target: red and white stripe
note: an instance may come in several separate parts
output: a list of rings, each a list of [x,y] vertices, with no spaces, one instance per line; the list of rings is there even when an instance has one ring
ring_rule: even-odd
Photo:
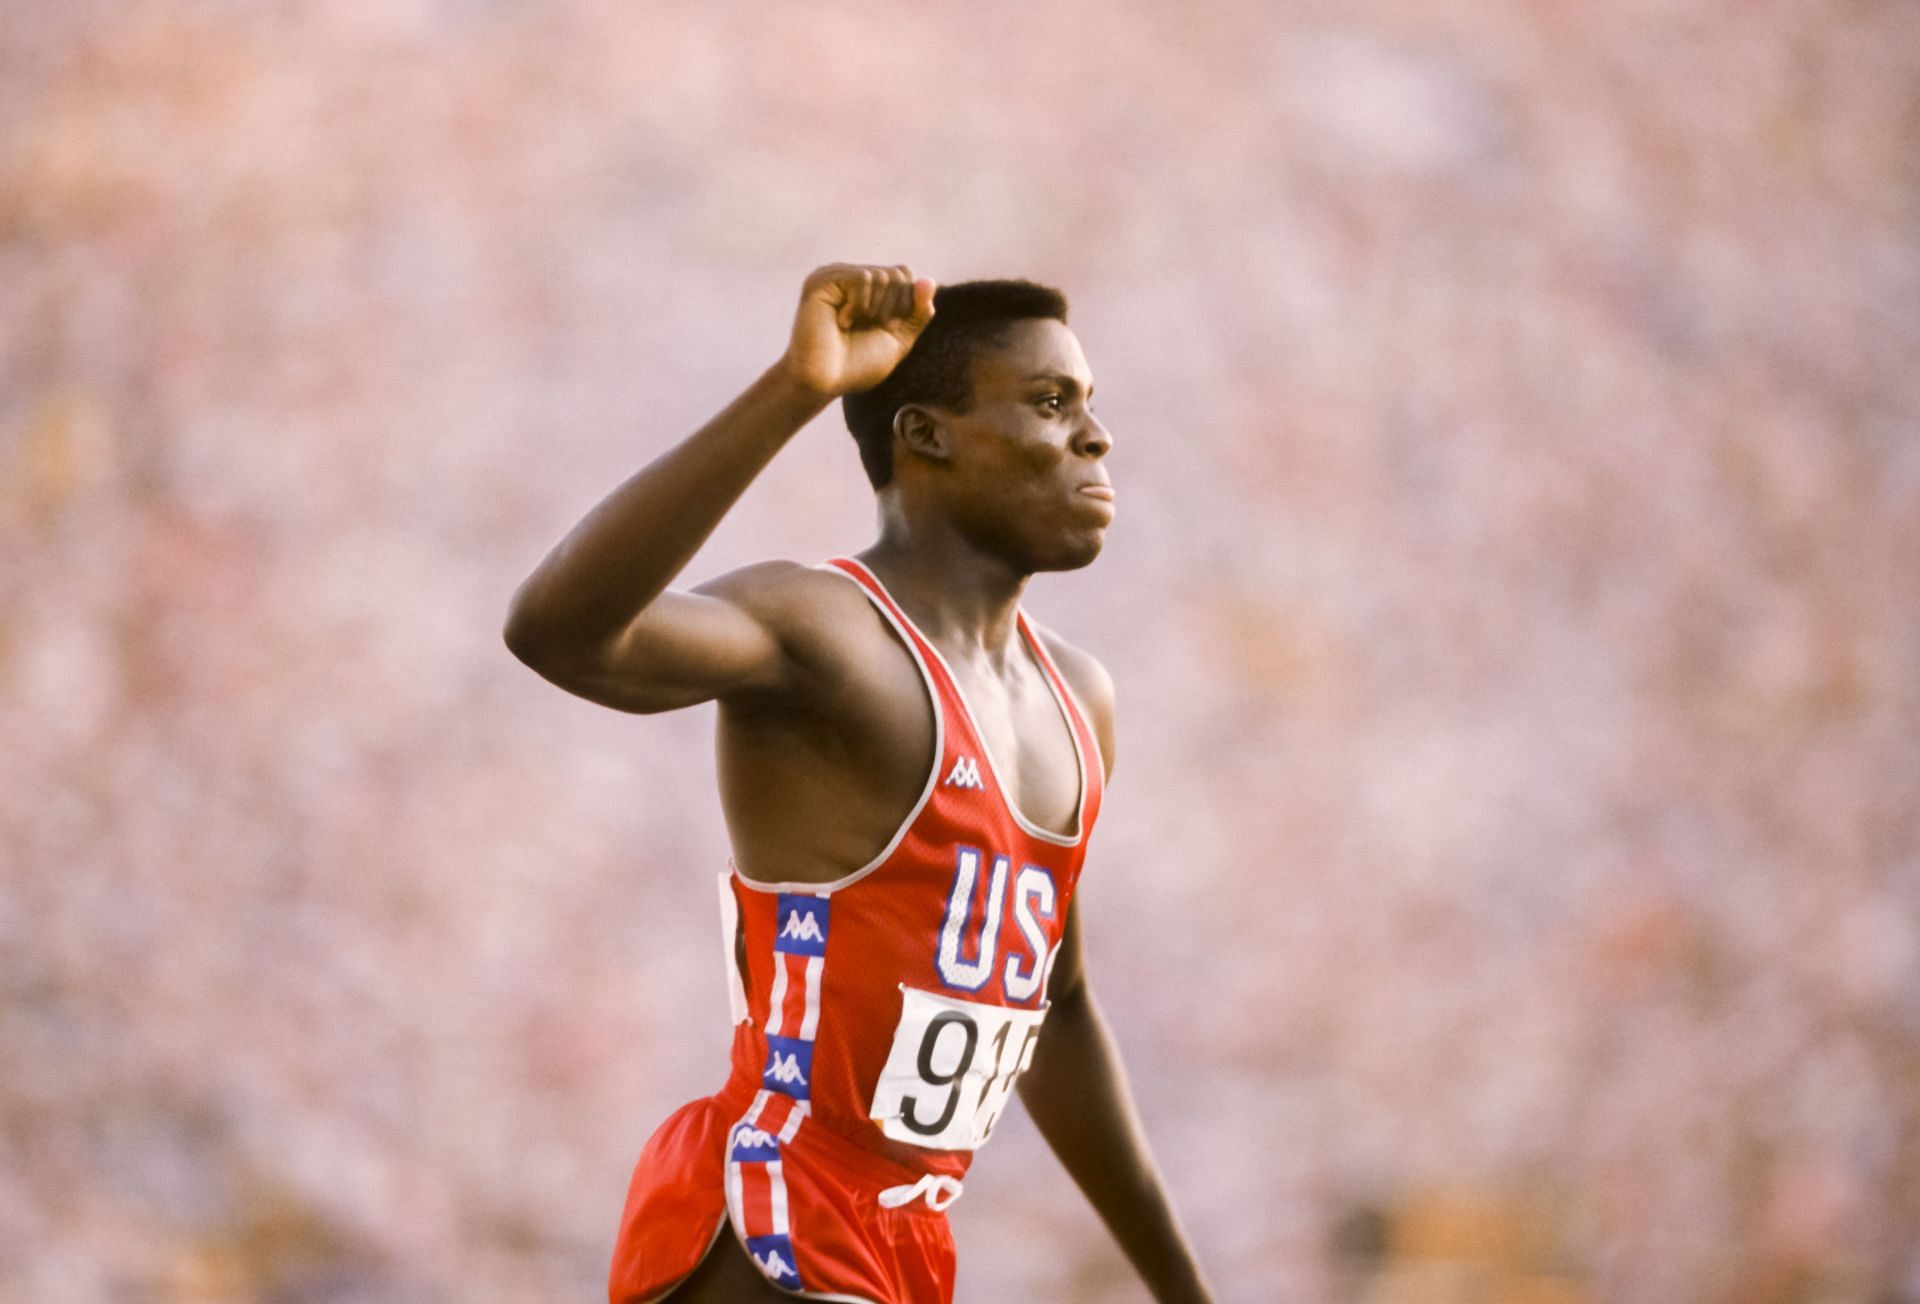
[[[774,956],[774,975],[769,994],[769,1007],[765,1031],[768,1035],[787,1036],[809,1041],[816,1038],[821,1006],[821,984],[825,957],[776,952]]]
[[[770,1234],[791,1235],[789,1208],[782,1162],[777,1159],[766,1162],[736,1162],[730,1156],[726,1168],[726,1191],[729,1214],[737,1234],[744,1239]],[[773,1133],[781,1144],[790,1143],[810,1109],[808,1103],[761,1089],[747,1113],[729,1131],[729,1139],[744,1124]]]

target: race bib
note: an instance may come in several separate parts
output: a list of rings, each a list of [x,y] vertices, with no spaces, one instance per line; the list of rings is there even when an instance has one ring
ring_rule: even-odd
[[[1006,1104],[1018,1074],[1030,1065],[1045,1012],[961,1000],[903,986],[904,1003],[887,1061],[877,1083],[869,1115],[889,1138],[933,1149],[974,1150],[986,1141]]]

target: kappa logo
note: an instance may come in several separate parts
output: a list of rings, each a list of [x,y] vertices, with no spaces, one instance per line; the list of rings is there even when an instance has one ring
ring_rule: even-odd
[[[983,784],[977,762],[973,757],[963,755],[957,759],[945,782],[950,786],[979,789]]]
[[[797,1270],[782,1257],[777,1248],[770,1248],[764,1257],[757,1254],[753,1256],[756,1262],[766,1275],[776,1280],[798,1276]]]
[[[758,1149],[772,1147],[775,1139],[770,1132],[747,1125],[743,1125],[735,1132],[735,1143],[737,1147],[745,1149]]]
[[[800,1067],[797,1055],[791,1054],[783,1054],[777,1050],[772,1053],[772,1063],[768,1073],[775,1081],[789,1085],[806,1085],[807,1081]]]
[[[825,938],[817,920],[813,914],[801,911],[796,911],[788,915],[779,937],[805,941],[824,942]]]

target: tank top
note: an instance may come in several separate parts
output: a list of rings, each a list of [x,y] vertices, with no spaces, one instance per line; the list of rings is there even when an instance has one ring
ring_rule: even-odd
[[[1046,1007],[1046,988],[1103,793],[1102,753],[1074,695],[1022,610],[1016,609],[1017,636],[1042,672],[1072,739],[1080,778],[1075,828],[1059,835],[1025,819],[1000,777],[963,694],[944,659],[867,568],[854,559],[836,558],[826,564],[859,585],[910,651],[934,707],[934,756],[919,798],[879,855],[836,881],[822,884],[754,882],[734,864],[721,882],[735,1018],[732,1088],[757,1087],[750,1134],[775,1149],[804,1129],[822,1129],[957,1192],[974,1151],[989,1138],[1020,1072],[1030,1064]],[[736,936],[745,956],[744,982],[735,958]]]

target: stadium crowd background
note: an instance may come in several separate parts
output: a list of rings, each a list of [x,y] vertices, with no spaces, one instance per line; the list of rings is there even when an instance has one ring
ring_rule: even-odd
[[[1631,0],[1627,3],[779,3],[25,0],[0,16],[0,1301],[571,1301],[596,1297],[631,1161],[670,1108],[721,1083],[726,1033],[713,881],[727,854],[711,777],[708,711],[629,718],[565,698],[511,660],[498,635],[511,588],[599,495],[717,408],[779,351],[802,276],[823,260],[906,261],[935,278],[1023,274],[1067,289],[1114,434],[1120,517],[1097,567],[1033,585],[1029,608],[1106,659],[1121,689],[1121,756],[1082,895],[1095,974],[1169,1177],[1225,1300],[1544,1304],[1912,1304],[1920,1288],[1920,27],[1902,0]],[[1023,1119],[986,1151],[956,1212],[963,1302],[1145,1298]],[[819,559],[868,540],[871,500],[836,409],[783,454],[688,572],[691,580],[764,555]]]

